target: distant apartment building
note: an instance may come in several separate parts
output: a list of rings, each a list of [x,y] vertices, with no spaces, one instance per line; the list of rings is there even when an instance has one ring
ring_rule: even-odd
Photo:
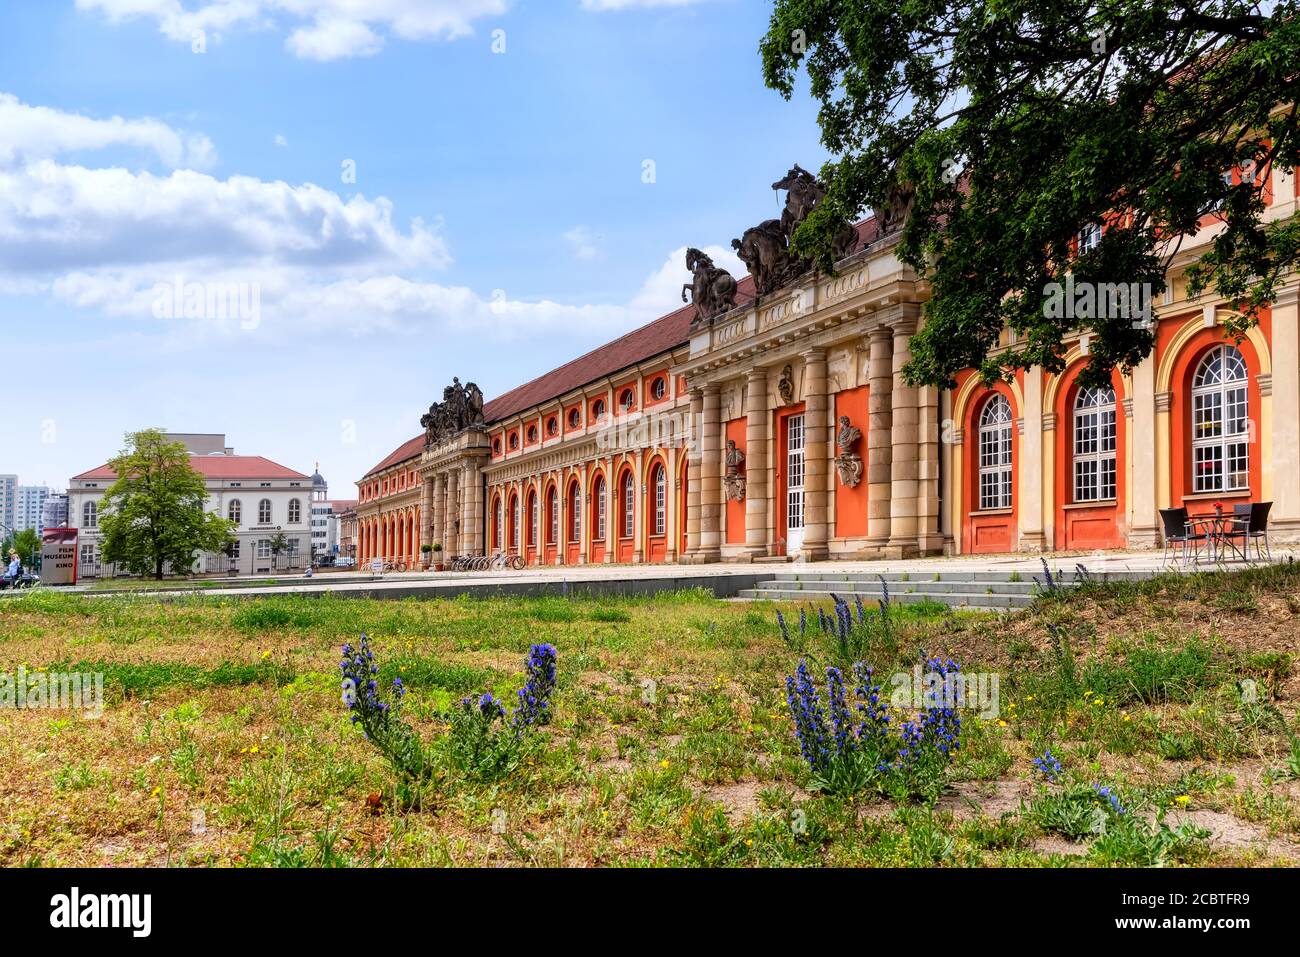
[[[196,555],[193,573],[254,574],[305,568],[311,557],[312,478],[261,456],[237,455],[222,434],[168,433],[170,439],[186,444],[191,466],[203,476],[208,495],[207,510],[235,523],[235,543],[228,553]],[[71,478],[68,491],[69,525],[79,529],[79,577],[107,577],[119,571],[102,562],[102,537],[98,527],[102,498],[117,476],[108,465],[104,465]],[[277,555],[273,547],[280,533],[285,537],[286,548]]]
[[[10,533],[15,529],[18,488],[18,476],[13,474],[0,474],[0,537]]]
[[[17,502],[13,526],[16,530],[35,529],[39,535],[44,531],[43,508],[51,492],[47,486],[31,486],[19,485],[17,491]]]

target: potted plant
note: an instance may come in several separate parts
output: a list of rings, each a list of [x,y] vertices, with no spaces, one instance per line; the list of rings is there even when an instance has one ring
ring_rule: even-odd
[[[444,564],[442,561],[442,552],[443,548],[441,543],[436,542],[429,546],[434,555],[434,570],[440,572],[444,570]]]
[[[420,545],[420,550],[422,554],[423,565],[427,569],[431,562],[431,554],[433,550],[433,544],[425,543]]]

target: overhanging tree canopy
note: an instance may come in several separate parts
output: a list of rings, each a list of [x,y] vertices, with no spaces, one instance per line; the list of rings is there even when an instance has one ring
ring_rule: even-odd
[[[1154,344],[1153,326],[1112,315],[1081,319],[1048,315],[1044,289],[1070,271],[1077,283],[1149,283],[1153,294],[1164,290],[1163,272],[1185,236],[1207,215],[1221,216],[1226,226],[1189,273],[1191,294],[1208,288],[1238,304],[1229,332],[1241,335],[1300,254],[1300,223],[1263,221],[1263,184],[1274,167],[1293,171],[1300,148],[1296,108],[1300,47],[1296,3],[1040,0],[957,3],[940,0],[778,0],[762,47],[765,81],[789,98],[802,68],[810,77],[825,145],[837,158],[821,170],[830,193],[794,236],[795,247],[829,269],[834,231],[865,208],[881,208],[898,190],[915,191],[899,255],[932,282],[932,295],[905,374],[915,384],[951,385],[956,372],[975,367],[989,380],[1035,364],[1059,372],[1065,334],[1073,328],[1090,333],[1090,358],[1084,380],[1097,382],[1144,359]],[[1080,256],[1076,240],[1082,228],[1105,222],[1101,243]],[[1004,325],[1016,332],[1016,346],[989,357]]]

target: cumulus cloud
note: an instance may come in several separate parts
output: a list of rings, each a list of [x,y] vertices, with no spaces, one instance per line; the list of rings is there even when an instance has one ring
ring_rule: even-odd
[[[190,43],[197,32],[220,34],[238,26],[289,29],[285,47],[295,56],[322,61],[372,55],[382,49],[388,35],[411,41],[453,40],[472,34],[475,21],[506,12],[507,0],[302,0],[101,0],[77,0],[78,9],[102,13],[110,22],[146,17],[157,22],[161,32],[171,40]]]
[[[23,103],[14,95],[0,92],[0,164],[51,158],[70,152],[98,150],[115,146],[125,146],[153,153],[164,164],[172,168],[186,167],[200,169],[210,169],[216,162],[216,151],[210,140],[202,134],[185,132],[153,118],[125,119],[119,116],[103,119]]]
[[[705,0],[581,0],[582,9],[599,12],[624,10],[634,8],[669,7],[683,7],[695,5]]]

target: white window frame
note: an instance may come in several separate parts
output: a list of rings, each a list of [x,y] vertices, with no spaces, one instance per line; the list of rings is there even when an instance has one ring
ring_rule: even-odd
[[[1073,499],[1074,503],[1114,501],[1116,497],[1117,411],[1116,396],[1113,388],[1108,386],[1101,389],[1079,389],[1073,409]]]
[[[604,541],[606,536],[606,498],[607,492],[604,474],[596,476],[596,488],[594,497],[596,510],[595,519],[595,530],[594,540]]]
[[[666,535],[666,483],[665,470],[662,464],[656,463],[652,471],[652,487],[654,496],[653,535]]]
[[[270,525],[273,519],[273,510],[271,500],[267,498],[259,500],[258,509],[258,525]]]
[[[242,503],[240,499],[232,499],[228,505],[228,520],[233,522],[237,525],[242,524]]]
[[[301,522],[301,501],[295,498],[290,500],[288,507],[288,524],[296,524]]]
[[[981,409],[978,437],[979,510],[1005,509],[1013,507],[1013,493],[1014,473],[1012,432],[1014,424],[1009,401],[998,392]]]
[[[1100,243],[1102,236],[1102,226],[1097,223],[1088,223],[1079,231],[1077,239],[1078,247],[1078,256],[1082,257],[1097,247]]]
[[[1193,494],[1249,490],[1249,450],[1250,438],[1249,371],[1242,353],[1232,345],[1222,344],[1214,347],[1201,358],[1194,373],[1191,394],[1192,472]]]
[[[559,500],[558,489],[553,485],[548,492],[548,508],[549,544],[558,546],[560,538],[559,533]]]
[[[577,543],[581,541],[582,515],[581,487],[578,482],[572,482],[569,488],[568,503],[570,511],[569,520],[569,543]]]
[[[631,472],[625,472],[622,481],[622,504],[623,510],[621,526],[622,538],[629,539],[634,537],[635,525],[635,482]]]
[[[82,518],[82,528],[93,529],[98,527],[98,506],[96,500],[90,499],[83,503]]]

